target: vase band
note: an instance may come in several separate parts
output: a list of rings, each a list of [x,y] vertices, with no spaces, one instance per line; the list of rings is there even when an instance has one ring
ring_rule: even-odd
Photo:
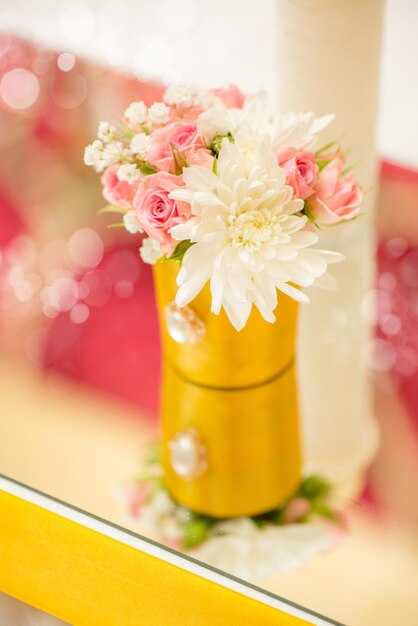
[[[258,388],[271,383],[284,376],[295,364],[295,358],[293,357],[276,373],[264,380],[251,384],[239,386],[219,386],[196,382],[193,380],[188,378],[167,359],[167,362],[179,378],[185,382],[200,388],[213,391],[232,392],[239,392]]]

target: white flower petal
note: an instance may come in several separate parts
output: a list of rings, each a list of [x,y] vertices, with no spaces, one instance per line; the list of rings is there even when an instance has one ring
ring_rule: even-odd
[[[183,169],[183,181],[188,189],[199,192],[206,191],[212,191],[217,182],[217,178],[213,172],[206,168],[201,166],[192,166]]]
[[[345,260],[345,256],[342,254],[338,252],[326,250],[319,249],[315,249],[316,252],[319,253],[325,257],[328,264],[339,263]]]
[[[297,289],[291,285],[287,283],[283,283],[278,285],[278,289],[298,302],[305,303],[309,302],[309,298],[301,291]]]
[[[223,305],[226,313],[232,324],[237,331],[242,330],[245,326],[248,320],[251,310],[252,306],[251,302],[237,302],[227,294],[224,294]]]
[[[332,122],[335,118],[335,114],[327,114],[314,120],[311,126],[311,129],[312,133],[316,134],[321,131]]]
[[[300,231],[294,233],[292,237],[292,245],[298,248],[304,248],[316,244],[318,240],[318,236],[315,232],[309,231]]]
[[[201,250],[196,249],[196,245],[192,245],[186,252],[183,258],[183,262],[182,267],[177,277],[177,283],[179,286],[176,296],[176,304],[181,307],[190,303],[198,295],[210,278],[212,270],[212,256],[207,251],[206,256]]]
[[[178,241],[187,240],[191,239],[192,233],[198,221],[192,219],[185,222],[174,226],[170,229],[170,233],[173,238]]]

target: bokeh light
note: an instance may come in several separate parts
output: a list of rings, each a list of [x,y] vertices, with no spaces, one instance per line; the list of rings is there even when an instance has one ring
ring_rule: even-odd
[[[77,266],[81,268],[93,268],[97,266],[103,258],[104,248],[103,241],[96,231],[90,228],[84,228],[75,232],[69,240],[67,248],[68,254],[72,262]]]
[[[21,68],[16,68],[5,73],[0,82],[0,96],[6,105],[12,109],[20,110],[27,109],[35,103],[40,93],[40,88],[38,79],[31,71]]]
[[[73,307],[70,313],[70,319],[73,323],[78,324],[82,324],[89,318],[90,310],[86,304],[80,303]]]
[[[74,67],[76,62],[76,58],[73,54],[66,52],[64,52],[59,55],[57,59],[57,65],[60,70],[64,72],[68,72],[72,70]]]

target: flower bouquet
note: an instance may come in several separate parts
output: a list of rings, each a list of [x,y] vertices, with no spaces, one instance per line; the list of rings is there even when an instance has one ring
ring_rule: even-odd
[[[313,113],[272,114],[265,93],[245,97],[236,87],[208,92],[178,86],[167,88],[163,100],[147,108],[143,102],[132,102],[118,124],[100,123],[98,137],[85,151],[85,162],[102,173],[103,194],[109,204],[101,211],[120,213],[120,224],[133,234],[144,234],[140,251],[143,261],[153,264],[163,343],[163,369],[162,402],[164,482],[173,499],[191,510],[218,518],[261,514],[283,503],[295,491],[302,478],[294,358],[298,302],[309,301],[304,289],[312,285],[335,288],[327,266],[343,259],[337,252],[316,248],[323,228],[353,219],[358,214],[362,192],[351,171],[346,168],[343,153],[333,144],[317,149],[317,136],[334,116],[315,117]]]

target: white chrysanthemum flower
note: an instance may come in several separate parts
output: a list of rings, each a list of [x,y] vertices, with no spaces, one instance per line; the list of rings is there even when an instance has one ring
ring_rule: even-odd
[[[285,173],[277,164],[276,154],[267,146],[261,146],[257,160],[253,152],[250,157],[240,152],[234,144],[224,138],[217,162],[217,174],[198,165],[183,169],[183,177],[186,187],[172,191],[170,196],[178,200],[190,203],[193,217],[185,223],[172,227],[171,234],[177,240],[189,240],[194,244],[186,251],[178,278],[177,304],[181,307],[191,302],[209,281],[212,295],[212,312],[218,314],[223,306],[234,327],[239,331],[246,325],[253,303],[268,322],[275,322],[274,311],[277,305],[277,289],[299,301],[307,301],[308,297],[292,285],[310,286],[326,273],[328,264],[342,259],[342,255],[309,248],[319,240],[316,233],[306,230],[307,218],[299,214],[303,207],[303,200],[292,199],[293,189],[285,184]]]
[[[147,108],[144,102],[140,101],[141,102],[132,102],[127,108],[124,113],[125,117],[130,123],[135,124],[141,124],[145,122],[147,118]]]
[[[100,121],[98,129],[98,138],[105,143],[107,143],[114,140],[116,136],[117,130],[114,126],[109,123],[105,121]]]
[[[249,142],[253,143],[262,141],[269,144],[275,152],[291,147],[295,148],[312,147],[318,133],[330,123],[335,116],[329,114],[317,119],[313,113],[291,113],[284,115],[271,115],[268,97],[264,91],[253,96],[247,97],[242,108],[229,108],[219,101],[211,108],[200,115],[197,122],[199,133],[208,146],[216,135],[225,135],[230,132],[239,148]]]
[[[152,140],[151,136],[144,133],[140,133],[135,135],[132,139],[130,143],[130,149],[133,154],[137,154],[140,158],[145,159],[149,153],[151,149],[152,144]]]
[[[140,172],[135,164],[122,164],[118,169],[117,174],[119,181],[125,181],[131,183],[135,182],[140,176]]]
[[[317,118],[312,112],[279,114],[271,115],[270,103],[266,92],[261,92],[246,99],[242,111],[242,118],[239,122],[239,128],[246,128],[269,142],[272,148],[276,152],[289,147],[298,149],[312,147],[318,133],[326,127],[335,118],[333,114]]]
[[[197,121],[197,129],[205,144],[208,145],[213,141],[214,137],[219,135],[222,136],[235,132],[235,126],[232,121],[233,119],[233,110],[222,106],[216,106],[200,114]]]
[[[167,122],[169,118],[169,108],[162,102],[154,102],[148,110],[148,121],[154,124],[163,124]]]
[[[194,92],[186,86],[182,85],[172,85],[167,88],[164,94],[163,98],[166,103],[172,105],[192,106],[194,97]]]
[[[123,219],[124,225],[127,231],[131,234],[136,234],[144,232],[142,228],[138,222],[136,218],[136,214],[134,210],[130,210],[123,215]]]
[[[158,241],[151,238],[145,238],[139,251],[142,259],[145,263],[150,264],[154,264],[165,254],[162,250]]]

